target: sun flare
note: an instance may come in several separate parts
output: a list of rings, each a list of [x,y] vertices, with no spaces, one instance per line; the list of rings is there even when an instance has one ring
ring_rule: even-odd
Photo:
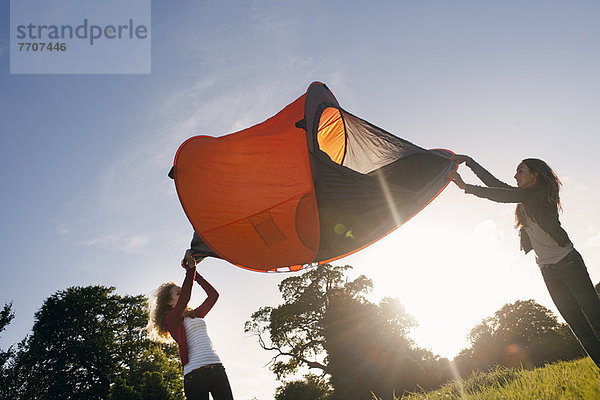
[[[378,301],[385,297],[397,297],[419,324],[411,336],[420,347],[428,348],[435,353],[451,359],[468,345],[467,336],[472,328],[484,318],[491,315],[505,303],[506,296],[514,293],[515,300],[526,291],[519,288],[520,274],[530,272],[531,268],[521,268],[516,251],[511,251],[503,240],[504,234],[493,220],[483,220],[471,230],[462,230],[448,224],[421,219],[416,223],[410,222],[378,243],[348,259],[348,264],[353,265],[358,273],[365,275],[373,280],[372,301]]]

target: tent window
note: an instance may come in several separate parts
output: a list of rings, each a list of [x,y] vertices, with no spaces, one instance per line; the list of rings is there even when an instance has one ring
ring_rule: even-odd
[[[346,140],[344,124],[339,109],[332,107],[328,107],[323,112],[320,118],[319,126],[317,136],[318,143],[321,150],[328,154],[331,159],[338,164],[342,163],[345,153]]]

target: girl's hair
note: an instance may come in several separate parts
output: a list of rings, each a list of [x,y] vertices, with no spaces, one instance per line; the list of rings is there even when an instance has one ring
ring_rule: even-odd
[[[170,341],[171,338],[167,328],[164,323],[164,316],[174,308],[169,304],[172,294],[172,288],[178,286],[175,282],[167,282],[158,287],[155,291],[153,296],[153,300],[150,307],[148,327],[149,334],[155,339],[159,341]],[[191,309],[188,306],[183,312],[184,317],[189,316],[194,317]]]
[[[157,336],[158,339],[167,340],[170,338],[168,331],[164,323],[164,317],[173,308],[169,303],[171,299],[172,287],[178,286],[173,282],[167,282],[158,287],[154,293],[152,305],[149,318],[149,328],[152,333]]]
[[[540,200],[544,203],[556,206],[557,212],[562,210],[560,200],[559,191],[562,184],[558,177],[549,165],[542,160],[534,158],[523,159],[522,162],[528,168],[530,172],[535,174],[536,176],[535,186],[542,187]],[[524,226],[524,217],[526,212],[525,207],[521,202],[517,206],[515,211],[516,227],[519,228]],[[527,214],[531,216],[531,212]]]

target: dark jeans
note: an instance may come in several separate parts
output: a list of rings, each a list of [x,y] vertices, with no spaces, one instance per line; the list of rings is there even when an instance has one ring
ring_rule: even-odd
[[[545,265],[541,269],[544,280],[551,296],[559,311],[587,353],[600,369],[600,299],[593,286],[581,255],[574,249],[557,264]]]
[[[222,365],[218,365],[205,368],[201,368],[193,371],[185,375],[184,380],[184,391],[187,400],[208,400],[209,392],[212,396],[213,400],[233,400],[233,396],[225,369]]]

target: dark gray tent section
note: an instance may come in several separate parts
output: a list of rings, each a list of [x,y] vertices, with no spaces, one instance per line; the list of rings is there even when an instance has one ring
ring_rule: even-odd
[[[321,244],[316,261],[328,260],[356,251],[378,240],[405,222],[421,210],[441,192],[448,182],[444,175],[457,167],[449,158],[452,152],[445,150],[425,150],[343,110],[325,85],[313,85],[308,90],[306,115],[313,115],[312,123],[307,124],[307,135],[319,215],[320,237]],[[328,150],[325,138],[321,147],[319,141],[324,135],[319,133],[319,126],[323,127],[324,114],[334,114],[334,119],[339,118],[343,129],[345,151],[342,157],[337,157],[337,163],[323,150]]]
[[[261,271],[297,270],[308,264],[329,262],[357,251],[385,236],[420,211],[448,185],[445,175],[456,168],[456,163],[450,160],[452,152],[445,150],[426,150],[394,135],[342,109],[329,89],[323,83],[312,83],[307,92],[276,115],[262,123],[239,132],[217,138],[200,136],[189,139],[179,149],[173,170],[179,196],[196,232],[191,246],[196,254],[220,257],[244,268]]]

